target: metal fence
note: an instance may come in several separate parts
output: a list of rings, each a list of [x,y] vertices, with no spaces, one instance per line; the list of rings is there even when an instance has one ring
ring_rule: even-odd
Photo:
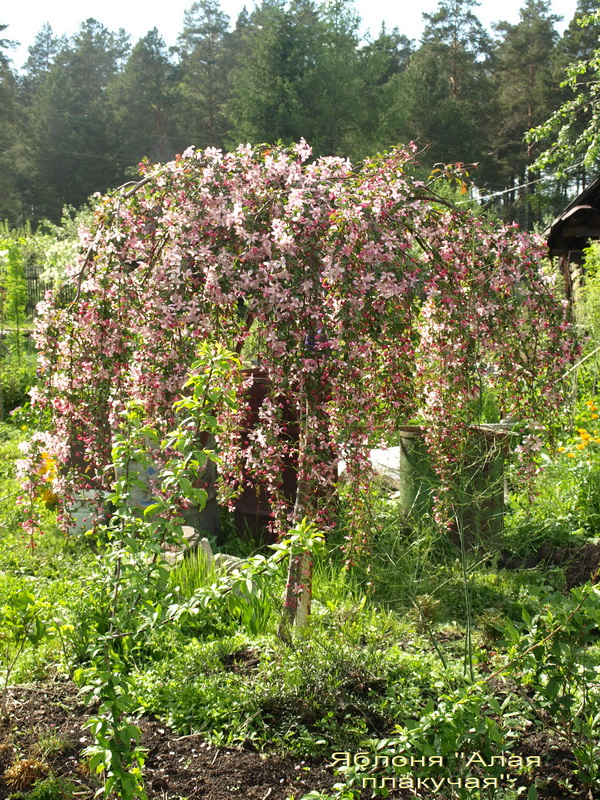
[[[46,292],[54,289],[52,282],[42,280],[38,275],[26,275],[27,294],[26,315],[29,317],[35,316],[37,304],[45,299]],[[66,285],[59,288],[58,293],[58,298],[61,306],[70,302],[75,298],[76,292],[76,288],[71,285]]]

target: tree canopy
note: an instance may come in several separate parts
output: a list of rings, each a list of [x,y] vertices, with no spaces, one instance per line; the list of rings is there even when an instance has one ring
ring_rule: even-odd
[[[567,99],[541,125],[529,130],[528,141],[545,145],[546,149],[537,159],[535,166],[545,169],[551,168],[562,174],[576,164],[580,164],[587,169],[596,169],[600,161],[600,124],[598,111],[600,95],[600,49],[597,45],[600,28],[600,11],[596,10],[580,18],[577,27],[573,26],[569,29],[569,41],[576,58],[567,68],[567,76],[561,86],[569,93]],[[588,7],[585,2],[579,4]]]
[[[397,29],[365,35],[351,0],[265,0],[230,21],[217,0],[198,0],[187,10],[176,48],[166,49],[158,31],[151,31],[134,44],[123,31],[110,31],[94,19],[84,21],[75,36],[57,38],[47,25],[38,33],[22,72],[11,69],[6,39],[0,66],[0,152],[3,186],[0,215],[16,225],[48,218],[57,223],[66,204],[79,206],[92,194],[121,184],[145,157],[154,163],[170,159],[190,146],[234,149],[241,143],[310,141],[316,156],[337,156],[359,161],[403,142],[417,142],[424,178],[435,165],[461,162],[475,165],[470,171],[479,191],[506,221],[516,220],[527,229],[544,224],[567,200],[537,180],[542,162],[533,165],[543,146],[523,142],[524,134],[555,113],[552,131],[570,125],[569,141],[578,141],[578,159],[591,147],[585,163],[592,163],[594,64],[590,60],[597,43],[597,21],[580,28],[574,20],[591,12],[590,0],[580,0],[575,17],[560,38],[547,0],[524,0],[519,22],[486,30],[478,17],[474,0],[440,0],[437,8],[426,16],[422,42],[414,43]],[[561,70],[573,63],[573,88],[560,90]],[[585,77],[575,65],[586,62]],[[562,143],[552,149],[558,158]],[[564,113],[556,111],[565,100]]]
[[[353,167],[347,160],[329,157],[309,161],[311,150],[304,141],[291,147],[242,147],[226,155],[217,150],[189,151],[168,164],[147,169],[142,181],[102,200],[81,258],[69,271],[78,296],[65,308],[57,296],[44,307],[37,335],[44,381],[33,395],[34,406],[46,417],[47,431],[34,440],[33,465],[39,448],[74,468],[61,477],[59,495],[69,497],[68,488],[108,488],[111,441],[132,401],[150,424],[166,432],[173,421],[173,404],[180,396],[199,342],[216,343],[256,359],[269,387],[254,428],[247,429],[245,393],[254,376],[236,384],[241,410],[215,409],[224,433],[219,441],[222,480],[235,494],[248,479],[264,486],[270,498],[275,529],[286,530],[292,510],[280,484],[284,459],[294,462],[307,513],[324,525],[340,456],[346,460],[349,478],[358,487],[369,479],[365,465],[369,449],[404,420],[419,412],[442,488],[438,497],[439,519],[449,519],[453,501],[453,475],[470,458],[467,445],[484,386],[493,386],[504,414],[540,426],[561,406],[562,376],[574,348],[564,310],[541,266],[542,247],[514,227],[499,228],[470,212],[457,210],[413,176],[413,151],[398,149]],[[301,434],[296,441],[287,434],[286,405],[298,422]],[[72,461],[77,452],[85,452],[86,471]],[[32,492],[40,474],[31,470]]]

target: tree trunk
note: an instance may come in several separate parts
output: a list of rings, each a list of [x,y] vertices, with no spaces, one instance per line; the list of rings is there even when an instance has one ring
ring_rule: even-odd
[[[308,550],[298,554],[290,553],[284,604],[283,615],[278,631],[278,636],[283,639],[289,638],[287,631],[291,627],[302,627],[307,624],[311,606],[312,592],[312,572],[313,568],[312,553]],[[299,441],[299,453],[298,464],[299,470],[297,490],[294,512],[294,522],[297,523],[312,512],[307,479],[302,473],[303,467],[303,452],[306,452],[307,438],[306,425],[301,427]],[[309,401],[307,400],[307,417],[308,415]]]

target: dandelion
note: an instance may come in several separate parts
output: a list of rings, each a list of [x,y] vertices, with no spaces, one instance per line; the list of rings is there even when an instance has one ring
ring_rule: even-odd
[[[566,455],[568,455],[568,457],[573,458],[575,457],[574,453],[570,452]]]

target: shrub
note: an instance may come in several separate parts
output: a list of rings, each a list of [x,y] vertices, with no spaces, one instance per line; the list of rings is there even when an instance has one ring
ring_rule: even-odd
[[[24,353],[19,357],[12,353],[0,362],[0,418],[16,408],[25,404],[29,401],[29,391],[36,382],[36,372],[37,360],[34,353]]]

